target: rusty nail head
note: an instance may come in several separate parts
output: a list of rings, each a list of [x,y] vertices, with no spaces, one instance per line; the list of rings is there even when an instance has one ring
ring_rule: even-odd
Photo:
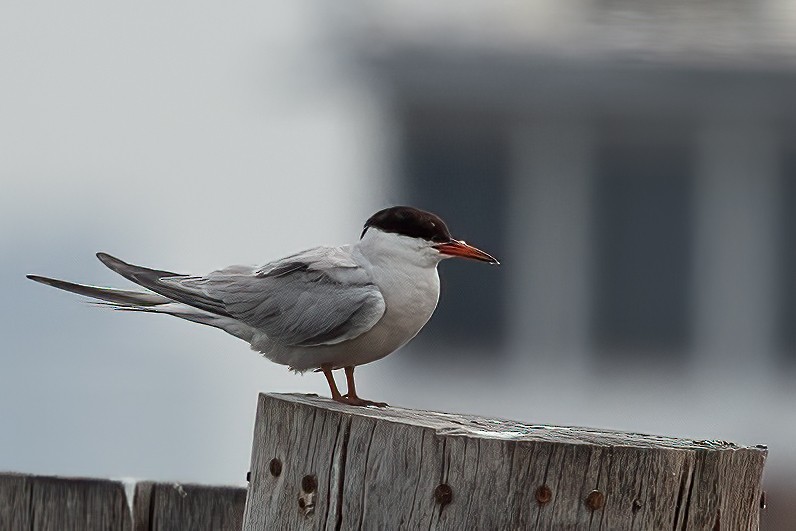
[[[273,458],[269,464],[269,470],[273,476],[277,477],[281,474],[282,470],[282,465],[281,461],[277,458]]]
[[[552,498],[552,492],[550,488],[546,485],[541,485],[536,489],[535,493],[535,497],[537,501],[541,506],[550,502]]]
[[[452,502],[453,493],[452,492],[452,488],[448,485],[443,483],[437,486],[434,491],[434,495],[436,502],[443,506],[448,504]]]
[[[304,492],[311,493],[315,491],[317,487],[317,478],[313,475],[305,475],[302,479],[301,485]]]
[[[588,508],[592,510],[592,511],[600,509],[603,507],[605,499],[603,493],[598,490],[594,490],[590,492],[585,501]]]

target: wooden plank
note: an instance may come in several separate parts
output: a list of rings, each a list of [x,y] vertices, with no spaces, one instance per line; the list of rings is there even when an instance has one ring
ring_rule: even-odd
[[[0,475],[0,530],[61,531],[95,531],[117,530],[128,531],[132,529],[132,521],[123,484],[108,480],[33,476],[9,473]]]
[[[32,529],[30,507],[32,485],[28,480],[29,476],[6,473],[0,475],[0,529],[7,529],[11,530],[20,529]]]
[[[180,529],[199,531],[237,531],[241,529],[247,489],[240,487],[227,487],[171,483],[140,482],[136,485],[134,499],[134,511],[135,531],[168,531]]]
[[[251,479],[244,517],[244,529],[587,529],[600,530],[643,529],[707,530],[758,528],[762,470],[767,453],[765,447],[744,447],[721,441],[702,441],[582,428],[529,425],[503,420],[394,408],[353,408],[311,395],[260,395],[251,461]]]
[[[198,531],[240,531],[246,496],[246,488],[147,482],[136,483],[132,515],[124,486],[121,482],[100,479],[66,478],[0,473],[0,531],[12,530],[49,531],[106,531],[156,531],[182,529]]]

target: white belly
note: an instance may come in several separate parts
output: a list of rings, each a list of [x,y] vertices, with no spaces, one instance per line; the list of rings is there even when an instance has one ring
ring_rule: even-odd
[[[417,269],[406,275],[396,275],[394,271],[373,270],[374,283],[378,286],[385,300],[386,309],[384,314],[374,327],[354,339],[333,345],[314,347],[276,349],[270,352],[265,352],[266,357],[278,363],[288,365],[295,370],[302,371],[317,368],[323,365],[335,368],[362,365],[382,358],[400,348],[413,338],[428,321],[435,309],[439,298],[439,279],[436,267]]]

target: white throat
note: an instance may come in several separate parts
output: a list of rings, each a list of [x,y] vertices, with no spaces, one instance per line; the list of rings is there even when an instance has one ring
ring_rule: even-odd
[[[405,266],[409,268],[413,266],[419,268],[435,268],[440,261],[445,257],[434,248],[432,243],[421,238],[415,238],[394,233],[385,232],[371,226],[365,233],[362,239],[356,244],[364,257],[373,264],[385,267],[398,268]]]
[[[416,335],[432,315],[438,302],[440,285],[436,266],[444,257],[426,240],[389,233],[370,227],[362,239],[354,245],[354,252],[361,255],[362,266],[368,270],[372,282],[378,287],[386,303],[386,311],[382,318],[366,336],[368,362],[381,357],[399,348]]]

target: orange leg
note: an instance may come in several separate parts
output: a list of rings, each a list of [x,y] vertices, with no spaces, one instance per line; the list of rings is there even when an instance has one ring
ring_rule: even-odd
[[[344,370],[346,378],[348,392],[346,396],[353,397],[357,397],[354,378],[354,366],[346,367],[345,366]]]
[[[354,377],[354,366],[344,367],[347,382],[348,392],[344,397],[353,405],[384,407],[388,405],[383,402],[376,402],[359,398],[356,392]]]
[[[357,396],[355,386],[353,374],[354,368],[353,366],[345,368],[345,372],[347,381],[348,391],[347,395],[341,395],[336,384],[331,367],[321,367],[321,371],[323,372],[331,391],[331,396],[332,400],[349,405],[360,406],[369,406],[384,407],[388,404],[381,402],[376,402],[362,399]]]
[[[331,369],[326,367],[322,367],[321,369],[325,376],[328,384],[330,388],[332,400],[346,403],[343,397],[339,391],[332,373]]]

